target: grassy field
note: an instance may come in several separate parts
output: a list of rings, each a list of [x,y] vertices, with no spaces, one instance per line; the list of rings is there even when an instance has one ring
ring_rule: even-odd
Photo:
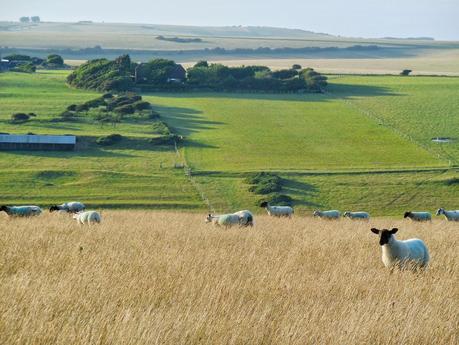
[[[296,217],[291,220],[256,217],[254,228],[223,230],[205,224],[199,214],[103,211],[103,224],[91,228],[78,226],[71,218],[47,214],[34,219],[7,220],[0,214],[0,306],[0,344],[11,344],[293,344],[457,344],[459,340],[459,293],[457,282],[459,271],[459,235],[457,225],[438,220],[428,224],[376,219],[368,223],[346,221],[328,222]],[[383,266],[378,238],[368,230],[372,227],[399,227],[398,239],[417,237],[424,240],[430,250],[431,264],[426,272],[390,271]]]
[[[155,134],[149,121],[129,121],[114,126],[94,124],[90,119],[67,123],[50,121],[72,103],[79,103],[95,97],[96,93],[68,88],[64,82],[66,72],[42,71],[32,75],[9,73],[0,74],[0,131],[9,133],[76,134],[82,139],[76,152],[68,153],[0,152],[0,188],[2,192],[0,203],[16,204],[35,203],[42,205],[78,198],[96,207],[145,207],[204,210],[206,206],[200,193],[209,199],[212,209],[221,212],[253,207],[261,197],[250,193],[244,179],[248,172],[267,170],[276,171],[284,180],[283,193],[293,197],[297,212],[309,214],[313,208],[366,209],[374,215],[398,215],[406,209],[427,209],[432,211],[438,207],[457,208],[458,170],[450,167],[459,159],[459,143],[433,144],[430,139],[437,136],[457,137],[453,124],[458,122],[456,94],[458,78],[365,76],[330,76],[329,93],[320,95],[207,94],[201,93],[144,95],[172,128],[187,137],[178,157],[172,147],[155,147],[147,142]],[[126,137],[121,143],[108,147],[95,145],[95,138],[112,133],[119,133]],[[38,117],[22,125],[9,123],[9,116],[15,112],[36,112]],[[185,160],[193,170],[193,186],[181,169],[174,169],[175,164]]]

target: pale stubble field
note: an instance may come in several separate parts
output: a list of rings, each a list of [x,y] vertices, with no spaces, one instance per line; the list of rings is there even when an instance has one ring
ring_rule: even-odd
[[[376,219],[368,223],[345,220],[330,222],[298,216],[290,220],[256,216],[254,228],[225,230],[204,223],[204,214],[138,211],[102,211],[103,222],[100,226],[80,227],[69,217],[46,214],[36,218],[10,220],[3,213],[0,217],[0,344],[346,344],[457,344],[459,340],[459,224],[436,220],[430,224],[417,224],[402,220]],[[395,271],[391,273],[382,265],[378,237],[369,232],[371,227],[399,227],[398,239],[418,237],[425,241],[431,253],[431,265],[426,272]]]

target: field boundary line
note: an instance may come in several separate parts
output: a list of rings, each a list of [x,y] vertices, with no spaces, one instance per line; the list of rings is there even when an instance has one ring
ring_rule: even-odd
[[[201,186],[196,180],[192,174],[192,169],[190,168],[185,156],[185,155],[181,156],[177,143],[174,139],[174,148],[176,155],[181,161],[183,164],[183,169],[186,177],[189,181],[195,190],[197,191],[201,198],[203,202],[208,208],[208,209],[211,213],[215,213],[215,210],[210,200],[207,196],[204,190]]]
[[[447,154],[433,151],[429,146],[422,143],[415,139],[410,135],[402,131],[396,127],[388,123],[384,119],[380,117],[373,111],[367,109],[361,106],[356,104],[347,98],[343,98],[342,101],[347,105],[355,109],[364,115],[373,120],[377,122],[377,123],[394,132],[401,137],[409,141],[428,152],[435,157],[435,156],[439,159],[446,161],[449,169],[450,169],[457,165],[457,163],[454,158]],[[332,92],[327,91],[326,94],[334,95]]]

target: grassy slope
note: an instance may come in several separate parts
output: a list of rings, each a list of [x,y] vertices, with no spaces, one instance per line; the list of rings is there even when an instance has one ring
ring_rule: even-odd
[[[396,214],[407,208],[457,207],[457,185],[446,187],[445,180],[458,175],[442,170],[412,173],[402,172],[405,168],[422,170],[426,167],[446,167],[448,162],[415,143],[408,141],[392,128],[406,122],[380,124],[364,112],[371,107],[395,118],[404,117],[412,123],[412,114],[407,110],[397,115],[397,109],[406,109],[408,104],[423,103],[423,97],[432,92],[426,85],[434,84],[435,94],[423,108],[427,109],[425,121],[435,128],[442,123],[434,118],[435,109],[444,109],[448,103],[453,122],[456,103],[449,102],[459,79],[448,78],[347,77],[332,80],[331,94],[298,96],[278,95],[195,94],[184,97],[177,95],[145,96],[152,101],[168,123],[187,136],[189,142],[184,149],[185,156],[196,171],[195,177],[217,211],[229,211],[238,208],[251,208],[259,197],[248,193],[242,178],[246,172],[267,169],[278,170],[287,182],[283,192],[294,197],[300,214],[316,207],[331,208],[367,209],[376,215]],[[0,132],[71,133],[86,137],[86,150],[69,153],[34,153],[6,152],[0,153],[2,202],[15,203],[31,202],[44,204],[69,199],[84,199],[95,205],[109,206],[203,208],[197,194],[180,169],[172,169],[174,163],[182,161],[169,149],[160,149],[149,146],[145,140],[153,135],[147,123],[131,123],[102,127],[87,121],[76,123],[51,123],[49,119],[63,110],[66,105],[93,98],[95,93],[67,88],[63,82],[65,72],[42,72],[32,75],[8,73],[0,75],[0,95],[2,102],[0,113]],[[131,138],[118,145],[102,149],[92,143],[95,137],[115,132]],[[319,169],[332,171],[383,170],[389,168],[403,170],[396,174],[371,174],[361,175],[345,174],[319,175],[311,174]],[[39,116],[28,124],[12,125],[7,120],[12,112],[36,112]],[[417,127],[412,125],[400,128],[424,145]]]
[[[2,102],[0,113],[0,132],[21,133],[33,132],[38,134],[53,133],[69,133],[85,137],[84,144],[87,148],[74,152],[0,152],[0,187],[1,192],[0,202],[15,203],[33,203],[44,204],[72,199],[82,199],[91,205],[140,207],[195,208],[201,205],[198,195],[187,181],[182,170],[172,168],[178,159],[171,148],[160,148],[149,145],[145,140],[153,135],[149,124],[135,123],[101,127],[88,121],[76,123],[49,122],[51,117],[63,111],[67,105],[95,98],[95,93],[66,88],[64,82],[65,72],[41,72],[33,75],[9,73],[0,74],[0,98]],[[96,137],[116,132],[130,138],[114,146],[103,148],[93,144]],[[27,124],[13,125],[7,121],[12,112],[32,112],[38,113],[38,117]]]

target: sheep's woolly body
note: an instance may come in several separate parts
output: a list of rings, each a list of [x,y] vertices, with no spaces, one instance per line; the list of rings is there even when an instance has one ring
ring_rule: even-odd
[[[312,214],[316,217],[318,217],[326,219],[336,219],[340,218],[341,214],[340,211],[336,210],[329,210],[327,211],[316,211]]]
[[[269,216],[280,217],[291,217],[294,212],[293,208],[289,206],[272,206],[268,204],[265,207]]]
[[[100,214],[96,211],[84,211],[86,212],[81,212],[77,213],[72,217],[77,220],[78,223],[83,224],[87,223],[89,225],[92,223],[99,223],[101,222],[101,218]]]
[[[432,217],[430,213],[428,212],[406,212],[404,216],[404,218],[409,218],[414,221],[420,221],[418,222],[427,221],[431,221]]]
[[[62,205],[57,205],[57,207],[59,210],[64,211],[71,213],[75,213],[80,212],[85,210],[85,206],[83,203],[74,201],[73,202],[69,202],[61,204]]]
[[[450,210],[448,211],[442,208],[441,208],[436,212],[437,216],[441,215],[443,214],[449,222],[450,221],[459,221],[459,210]]]
[[[41,214],[42,212],[41,208],[37,206],[33,205],[29,205],[27,206],[7,206],[5,210],[5,211],[9,216],[14,217],[21,217],[36,216]]]
[[[212,219],[213,223],[220,226],[229,227],[236,225],[240,225],[240,218],[238,215],[234,214],[222,214],[224,215],[212,216]]]
[[[427,247],[421,239],[412,239],[401,241],[395,239],[393,234],[389,240],[389,243],[382,246],[382,260],[385,266],[389,268],[395,265],[401,265],[402,267],[407,264],[412,263],[421,267],[427,267],[430,258]]]
[[[239,224],[242,226],[253,226],[253,215],[250,211],[246,210],[242,210],[235,213],[233,213],[239,217]]]
[[[369,220],[370,216],[369,213],[361,211],[357,212],[344,212],[343,217],[347,217],[354,220]]]

